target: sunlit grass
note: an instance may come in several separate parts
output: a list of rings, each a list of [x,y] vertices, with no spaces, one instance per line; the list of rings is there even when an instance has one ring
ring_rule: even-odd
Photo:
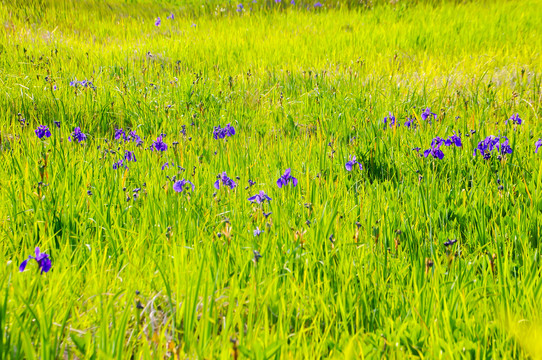
[[[237,4],[195,3],[96,1],[51,1],[0,4],[3,27],[0,43],[0,265],[0,358],[218,358],[302,358],[343,357],[511,358],[540,356],[536,330],[526,337],[526,324],[537,330],[540,308],[540,246],[542,166],[534,145],[541,133],[542,1],[506,1],[378,4],[373,7],[328,4],[319,9],[261,2],[238,13]],[[514,153],[486,161],[472,152],[488,135],[507,136]],[[460,132],[463,147],[443,147],[443,160],[421,157],[412,148],[428,149],[434,137],[446,138]],[[40,275],[36,261],[19,273],[19,264],[38,247],[51,256],[52,271]],[[114,139],[115,129],[135,130],[143,140],[142,146]],[[299,186],[278,188],[275,181],[290,167]],[[214,126],[234,125],[236,135],[213,140]],[[238,184],[234,189],[212,186],[223,171]],[[196,188],[176,193],[171,177],[190,180]],[[162,132],[169,149],[163,152],[148,150]],[[138,161],[112,169],[127,151],[133,151]],[[67,140],[78,125],[89,138],[81,143]],[[51,137],[39,140],[33,132],[41,123],[49,126]],[[247,199],[263,190],[272,200],[259,205]],[[348,173],[344,166],[353,154],[363,166]],[[383,119],[391,112],[402,126],[384,126]],[[74,79],[91,81],[96,88],[69,86]],[[438,120],[422,120],[421,113],[430,107]],[[523,120],[522,126],[504,122],[517,112]],[[409,117],[417,128],[403,125]]]

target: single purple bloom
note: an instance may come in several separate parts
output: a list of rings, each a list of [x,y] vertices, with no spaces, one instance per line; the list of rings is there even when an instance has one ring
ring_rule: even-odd
[[[232,189],[234,189],[236,187],[236,183],[232,179],[227,176],[226,172],[224,172],[216,177],[218,177],[218,180],[214,183],[214,187],[217,189],[221,188],[220,187],[220,183],[221,183],[225,186],[229,187]]]
[[[295,0],[291,0],[290,4],[293,5],[295,5]]]
[[[36,136],[40,139],[41,139],[44,137],[48,138],[49,137],[51,136],[51,133],[49,129],[46,125],[40,125],[35,131]]]
[[[267,196],[263,190],[257,194],[248,198],[249,201],[258,203],[259,204],[260,204],[266,201],[270,201],[272,200],[268,195]]]
[[[281,188],[291,182],[293,182],[292,183],[294,187],[297,186],[298,181],[297,178],[291,176],[291,170],[289,167],[285,172],[277,181],[277,185],[280,189]]]
[[[155,26],[159,26],[161,25],[161,21],[160,17],[157,17],[157,18],[155,22]]]
[[[511,120],[513,122],[518,125],[521,125],[523,121],[519,116],[519,114],[517,113],[513,115],[504,123],[506,124]]]
[[[542,139],[539,139],[535,144],[535,153],[537,153],[539,148],[542,146]]]
[[[72,132],[71,137],[68,138],[69,141],[75,140],[79,142],[82,142],[86,140],[87,138],[87,136],[81,131],[80,127],[75,127],[74,131]]]
[[[163,152],[167,150],[167,145],[163,140],[163,133],[162,135],[158,136],[156,141],[152,144],[151,149],[152,150],[161,151]]]
[[[353,166],[357,164],[358,165],[360,170],[362,170],[362,164],[356,161],[356,157],[354,154],[348,162],[347,160],[345,167],[347,171],[352,171]]]
[[[169,19],[173,20],[174,18],[174,14],[173,13],[169,13],[171,14],[167,16],[167,19]]]
[[[432,116],[436,121],[437,115],[435,113],[431,112],[431,108],[425,108],[421,115],[422,120],[424,120],[424,121],[431,117]]]
[[[51,268],[52,265],[48,254],[45,253],[41,253],[39,247],[35,247],[35,257],[31,256],[30,256],[20,264],[19,268],[20,272],[24,271],[27,265],[29,260],[32,259],[36,260],[41,271],[41,273],[48,272]]]
[[[119,160],[112,165],[113,169],[115,170],[119,169],[123,167],[127,169],[127,167],[124,163],[124,159],[121,159]]]
[[[509,145],[509,140],[505,137],[501,137],[501,139],[505,139],[505,141],[501,144],[496,146],[502,155],[509,154],[511,154],[513,151],[511,147]],[[500,150],[499,148],[500,145]]]
[[[422,149],[420,147],[416,147],[411,150],[414,151],[415,151],[419,153],[419,151]]]
[[[258,226],[255,230],[253,230],[254,237],[255,236],[259,236],[262,232],[263,234],[264,230],[260,230]]]
[[[165,163],[161,166],[161,170],[164,170],[165,168],[169,168],[169,163],[167,162]]]
[[[314,5],[315,8],[318,8],[323,6],[320,2],[316,2]]]
[[[61,123],[59,122],[61,121],[54,121],[55,126],[58,128],[60,128]]]
[[[238,12],[242,12],[244,7],[242,3],[240,3],[239,5],[238,3],[237,10]]]
[[[186,185],[190,184],[193,192],[195,189],[195,187],[193,183],[188,180],[183,179],[174,183],[173,188],[174,191],[178,192],[182,192],[184,189]]]
[[[139,146],[143,144],[143,142],[140,136],[139,137],[135,131],[130,131],[128,135],[128,136],[125,137],[125,141],[130,141],[134,142]]]
[[[412,125],[414,129],[415,127],[414,119],[408,118],[407,119],[404,124],[407,128],[410,128]]]

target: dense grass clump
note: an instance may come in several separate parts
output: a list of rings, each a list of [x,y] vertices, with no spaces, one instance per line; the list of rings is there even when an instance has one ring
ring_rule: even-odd
[[[0,359],[221,358],[513,358],[542,356],[540,258],[542,215],[542,127],[542,1],[327,1],[315,2],[265,1],[237,3],[226,2],[19,0],[1,2],[0,82]]]

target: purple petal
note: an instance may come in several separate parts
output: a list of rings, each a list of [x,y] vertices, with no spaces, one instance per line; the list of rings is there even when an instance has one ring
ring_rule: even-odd
[[[297,178],[293,177],[291,177],[293,184],[294,187],[296,187],[298,183],[298,182]]]
[[[27,265],[30,258],[29,258],[25,260],[20,264],[19,269],[19,271],[22,272],[24,271]]]

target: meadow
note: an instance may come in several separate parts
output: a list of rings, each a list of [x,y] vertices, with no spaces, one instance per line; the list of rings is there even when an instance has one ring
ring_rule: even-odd
[[[430,1],[258,1],[241,3],[228,1],[17,0],[0,2],[0,243],[0,359],[118,359],[441,358],[542,358],[541,274],[542,169],[542,61],[542,0]]]

